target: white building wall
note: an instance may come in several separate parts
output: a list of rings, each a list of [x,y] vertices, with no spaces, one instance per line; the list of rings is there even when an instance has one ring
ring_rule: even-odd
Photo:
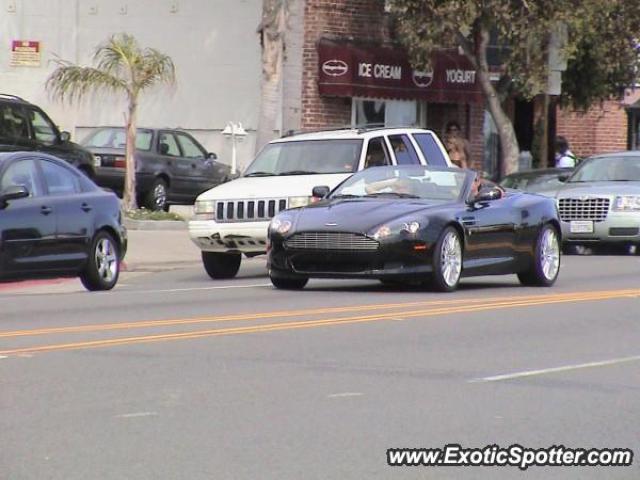
[[[181,128],[191,132],[206,148],[217,153],[221,161],[230,163],[231,145],[220,133],[228,121],[241,122],[250,135],[239,145],[238,162],[242,167],[251,160],[254,150],[260,95],[260,47],[256,29],[260,21],[262,0],[0,0],[0,93],[16,94],[42,107],[62,129],[70,131],[74,140],[80,140],[91,128],[102,125],[123,125],[127,100],[109,95],[96,95],[79,105],[62,104],[49,98],[44,87],[45,80],[55,66],[50,60],[56,57],[89,66],[95,48],[113,34],[123,32],[133,34],[142,46],[155,48],[169,55],[176,65],[177,82],[175,87],[159,87],[145,93],[141,100],[138,117],[138,126]],[[38,40],[43,48],[41,67],[10,67],[11,40]]]

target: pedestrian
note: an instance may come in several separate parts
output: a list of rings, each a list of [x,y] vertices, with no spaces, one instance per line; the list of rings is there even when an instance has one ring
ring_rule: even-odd
[[[556,148],[555,163],[555,168],[574,168],[576,165],[576,156],[571,152],[569,148],[569,144],[565,137],[561,136],[557,136],[555,144]]]
[[[468,140],[463,137],[459,123],[455,121],[449,121],[446,126],[444,139],[445,141],[445,146],[453,163],[461,168],[468,168],[469,166],[471,157],[470,152],[470,148]]]

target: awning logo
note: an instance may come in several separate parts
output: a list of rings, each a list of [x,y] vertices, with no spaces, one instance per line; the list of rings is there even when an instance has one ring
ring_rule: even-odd
[[[348,72],[348,67],[347,63],[341,60],[335,59],[325,61],[322,65],[322,70],[324,74],[329,76],[336,77],[344,75]]]

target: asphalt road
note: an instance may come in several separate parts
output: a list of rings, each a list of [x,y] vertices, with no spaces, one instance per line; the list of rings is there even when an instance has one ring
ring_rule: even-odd
[[[465,279],[458,293],[437,295],[417,288],[384,288],[376,282],[312,281],[303,292],[274,291],[266,277],[262,260],[247,261],[234,281],[212,282],[199,267],[152,273],[125,273],[114,292],[89,294],[74,280],[0,291],[0,479],[392,479],[525,478],[640,479],[640,300],[640,256],[565,256],[560,279],[553,289],[520,288],[515,276]],[[531,467],[525,473],[514,467],[389,467],[386,452],[391,447],[432,448],[455,443],[467,447],[520,444],[525,447],[630,448],[637,454],[631,467]]]

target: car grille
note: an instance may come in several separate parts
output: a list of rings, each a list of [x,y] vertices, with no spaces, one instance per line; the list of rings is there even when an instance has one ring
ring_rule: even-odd
[[[320,250],[343,251],[376,251],[379,247],[379,242],[369,237],[359,234],[339,232],[302,232],[293,235],[284,242],[287,249],[304,250]]]
[[[261,221],[265,221],[269,220],[281,211],[287,208],[287,198],[272,198],[270,199],[232,200],[220,200],[216,201],[215,212],[216,221],[220,223]]]
[[[577,198],[560,198],[558,204],[559,214],[562,221],[583,220],[591,220],[595,222],[604,221],[608,214],[610,203],[610,199],[601,197],[594,197],[585,199]]]

